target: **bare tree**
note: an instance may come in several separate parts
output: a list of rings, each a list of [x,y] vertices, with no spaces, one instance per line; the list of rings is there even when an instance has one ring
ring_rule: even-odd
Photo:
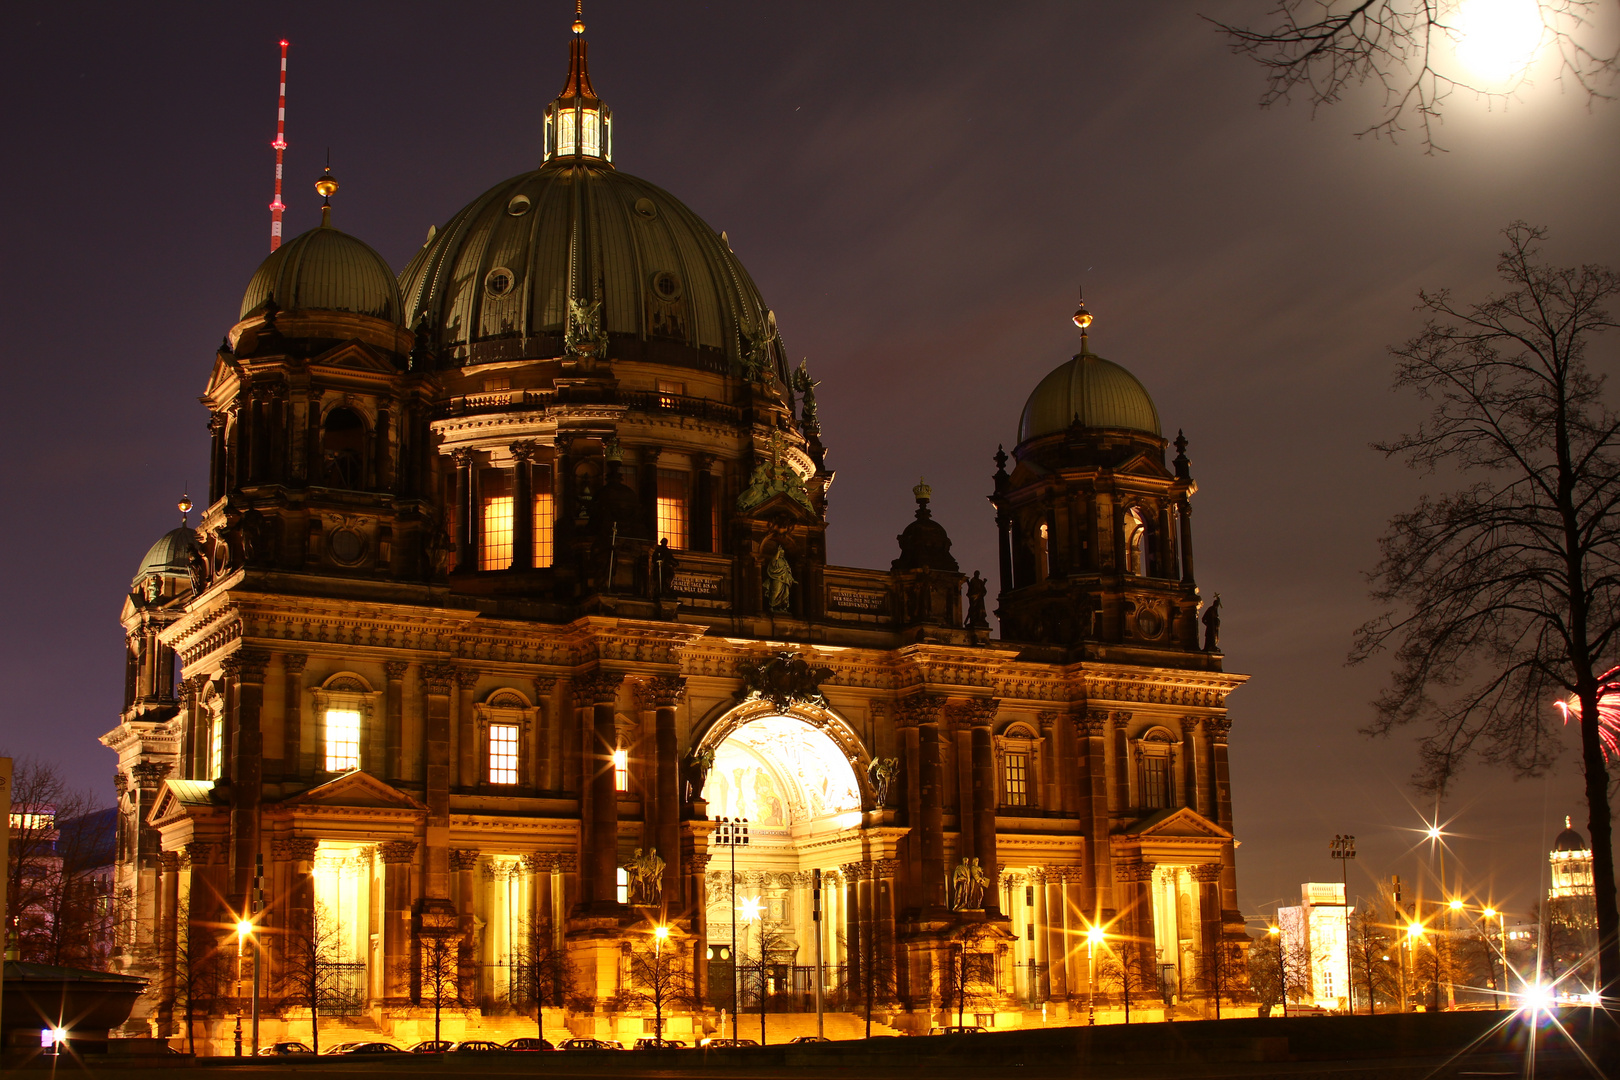
[[[1196,985],[1205,992],[1214,1005],[1216,1019],[1221,1019],[1223,1003],[1236,1003],[1248,995],[1248,965],[1243,944],[1223,938],[1217,939],[1214,948],[1201,958],[1196,975]]]
[[[739,967],[744,995],[752,993],[760,1014],[760,1044],[766,1044],[766,1015],[772,993],[772,987],[787,971],[791,971],[796,948],[791,937],[780,924],[762,919],[744,945]],[[740,1015],[743,1002],[738,1002],[736,1007]]]
[[[1388,959],[1398,944],[1396,933],[1396,916],[1387,900],[1371,901],[1362,896],[1349,919],[1350,982],[1352,987],[1360,990],[1370,1015],[1376,1013],[1380,995],[1388,1003],[1398,998],[1398,974],[1395,961]],[[1352,997],[1350,1012],[1355,1012],[1355,1003]]]
[[[118,938],[111,868],[115,860],[116,815],[93,794],[71,789],[57,766],[31,757],[17,760],[13,779],[11,835],[6,871],[8,942],[22,961],[101,969],[107,966]]]
[[[1133,999],[1139,1000],[1145,996],[1157,996],[1158,976],[1153,962],[1142,947],[1128,941],[1117,948],[1111,948],[1097,959],[1098,980],[1102,986],[1118,988],[1123,1004],[1126,1024],[1130,1024]]]
[[[1587,351],[1596,337],[1617,325],[1604,306],[1620,292],[1620,276],[1601,266],[1557,268],[1540,261],[1544,231],[1518,222],[1506,230],[1508,246],[1497,267],[1508,291],[1466,306],[1444,291],[1419,295],[1431,318],[1422,333],[1397,349],[1398,383],[1435,403],[1419,430],[1376,448],[1426,472],[1444,468],[1473,482],[1392,519],[1373,578],[1374,597],[1392,608],[1359,628],[1351,660],[1360,663],[1393,646],[1395,665],[1390,687],[1378,699],[1370,734],[1385,734],[1414,721],[1432,725],[1422,742],[1421,780],[1438,795],[1472,753],[1530,776],[1547,769],[1559,751],[1560,703],[1577,718],[1592,843],[1600,976],[1607,996],[1620,984],[1620,946],[1600,681],[1620,643],[1620,418],[1604,401],[1604,379],[1587,365]]]
[[[1272,1009],[1284,1003],[1286,999],[1286,990],[1284,948],[1281,935],[1268,933],[1256,939],[1248,950],[1249,984],[1255,996],[1261,1017],[1269,1017]]]
[[[619,996],[624,1004],[653,1008],[655,1016],[655,1035],[661,1042],[664,1037],[664,1013],[666,1008],[677,1007],[695,1009],[698,1002],[690,955],[674,944],[653,942],[636,948],[631,954],[628,982]]]
[[[342,990],[342,965],[346,959],[341,929],[326,905],[317,902],[309,915],[307,924],[289,931],[284,938],[283,962],[280,972],[280,994],[284,1004],[310,1008],[311,1049],[319,1055],[319,1018],[321,1010],[336,1005]]]
[[[1369,83],[1382,89],[1384,100],[1380,118],[1360,133],[1394,137],[1415,117],[1425,146],[1436,150],[1433,127],[1451,93],[1459,89],[1490,97],[1508,97],[1523,87],[1527,76],[1522,73],[1505,86],[1475,86],[1441,70],[1440,56],[1459,32],[1454,20],[1463,0],[1276,0],[1264,21],[1251,27],[1212,20],[1236,52],[1255,60],[1267,73],[1262,107],[1303,95],[1314,108],[1339,102],[1348,90]],[[1591,18],[1598,0],[1538,0],[1542,40],[1555,46],[1560,60],[1560,79],[1568,79],[1591,99],[1607,97],[1602,88],[1615,78],[1618,52],[1597,42],[1598,29]]]
[[[840,969],[839,996],[845,1000],[861,1001],[865,1024],[864,1037],[870,1039],[873,1014],[879,1004],[891,1001],[899,994],[898,960],[881,934],[875,934],[873,926],[869,920],[861,934],[862,941],[855,946],[850,943],[846,934],[839,932],[838,939],[845,948],[849,961]]]
[[[511,955],[511,974],[508,988],[511,1004],[518,1009],[535,1008],[537,1037],[544,1038],[544,1010],[545,1006],[564,1007],[575,989],[578,979],[577,967],[568,955],[566,948],[558,944],[551,924],[547,921],[523,919],[516,928]]]
[[[418,954],[416,970],[410,973],[420,978],[418,1003],[432,1005],[434,1013],[434,1040],[439,1042],[441,1033],[441,1017],[443,1008],[464,1005],[461,988],[464,944],[464,940],[459,934],[425,933],[418,938],[417,945]]]
[[[219,1000],[227,994],[230,965],[212,931],[182,923],[182,932],[177,935],[173,984],[176,1004],[181,1008],[189,1053],[195,1054],[195,1023],[199,1007],[205,1011],[214,1007]],[[181,900],[180,910],[189,910],[189,894]]]
[[[945,961],[940,974],[940,999],[947,1012],[955,1011],[957,1026],[964,1026],[964,1015],[970,1007],[977,1011],[980,1006],[993,1005],[998,996],[993,933],[982,925],[968,925],[956,939],[947,943]]]

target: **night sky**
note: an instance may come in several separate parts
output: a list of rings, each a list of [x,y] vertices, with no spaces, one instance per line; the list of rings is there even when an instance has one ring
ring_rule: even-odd
[[[1545,72],[1511,103],[1454,96],[1437,135],[1446,152],[1353,136],[1378,115],[1370,91],[1312,116],[1305,104],[1260,111],[1261,71],[1228,51],[1198,12],[1241,22],[1261,17],[1271,0],[1188,3],[593,3],[587,6],[594,86],[614,110],[616,164],[671,191],[728,238],[777,314],[791,358],[809,357],[836,482],[831,493],[830,559],[843,565],[888,566],[923,474],[965,571],[996,569],[989,481],[997,443],[1013,444],[1024,397],[1079,345],[1068,316],[1083,282],[1095,351],[1133,370],[1155,397],[1168,435],[1185,428],[1197,481],[1195,550],[1203,594],[1222,593],[1227,668],[1254,677],[1230,702],[1240,901],[1246,914],[1297,901],[1299,882],[1338,878],[1327,847],[1335,832],[1359,837],[1352,889],[1391,872],[1418,875],[1413,740],[1361,737],[1383,669],[1344,667],[1352,630],[1372,612],[1365,581],[1384,522],[1429,483],[1368,449],[1418,417],[1418,402],[1391,392],[1390,346],[1417,332],[1416,289],[1448,286],[1468,300],[1491,288],[1500,228],[1517,218],[1550,227],[1553,262],[1620,262],[1620,105],[1588,102]],[[0,749],[59,760],[75,782],[111,794],[112,757],[95,739],[116,724],[123,683],[119,606],[142,553],[177,521],[176,497],[206,489],[206,414],[196,400],[249,277],[268,249],[278,37],[291,38],[287,236],[319,223],[312,185],[329,146],[341,186],[333,220],[402,266],[436,226],[492,184],[539,165],[542,108],[563,84],[571,3],[7,4],[7,134],[3,230],[5,566]],[[1460,834],[1446,868],[1475,896],[1522,915],[1533,901],[1565,812],[1586,829],[1573,757],[1548,778],[1524,781],[1478,766],[1442,807]],[[1620,341],[1607,341],[1593,361],[1612,371]]]

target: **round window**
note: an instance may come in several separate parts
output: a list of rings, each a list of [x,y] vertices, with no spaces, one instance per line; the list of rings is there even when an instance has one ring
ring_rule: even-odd
[[[506,267],[497,267],[488,272],[484,280],[486,293],[495,297],[502,297],[508,295],[515,289],[516,281],[514,273]]]
[[[1158,637],[1164,629],[1164,618],[1155,610],[1150,608],[1141,611],[1137,614],[1136,621],[1138,630],[1144,638],[1152,639]]]
[[[518,194],[513,197],[507,205],[507,213],[513,217],[521,216],[529,211],[531,207],[531,201],[526,195]]]
[[[659,271],[652,276],[652,287],[655,294],[660,300],[671,301],[679,299],[682,293],[681,283],[676,275],[668,271]]]
[[[328,548],[335,562],[350,565],[358,563],[364,554],[365,544],[363,537],[354,528],[341,527],[329,533]]]
[[[644,218],[651,219],[657,217],[657,209],[655,204],[649,198],[643,197],[637,199],[634,205],[635,211]]]

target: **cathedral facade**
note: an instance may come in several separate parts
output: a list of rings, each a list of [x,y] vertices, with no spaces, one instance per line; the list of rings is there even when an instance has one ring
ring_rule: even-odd
[[[613,167],[613,115],[591,87],[582,25],[576,22],[566,85],[537,126],[541,166],[489,189],[436,230],[402,272],[327,221],[275,250],[252,277],[206,382],[213,462],[206,502],[148,552],[125,599],[126,709],[103,742],[119,755],[121,914],[126,968],[152,978],[140,1025],[221,1043],[247,992],[236,954],[256,955],[265,1040],[306,1030],[311,1002],[405,1033],[447,1002],[460,1017],[549,1009],[578,1034],[644,1035],[654,1013],[679,1015],[665,1034],[702,1033],[732,1007],[792,1010],[870,1000],[897,1029],[922,1030],[966,1009],[985,1024],[1016,1025],[1031,1009],[1055,1021],[1121,997],[1229,1000],[1246,937],[1238,911],[1227,756],[1227,697],[1245,677],[1222,672],[1218,603],[1202,607],[1194,573],[1190,501],[1197,489],[1181,438],[1171,459],[1154,402],[1134,375],[1090,352],[1082,305],[1080,351],[1037,385],[990,482],[1000,556],[995,581],[962,573],[922,484],[888,569],[829,565],[824,540],[831,472],[808,370],[789,368],[774,317],[725,239],[667,192]],[[677,1005],[650,1001],[642,956],[652,949],[683,989]]]

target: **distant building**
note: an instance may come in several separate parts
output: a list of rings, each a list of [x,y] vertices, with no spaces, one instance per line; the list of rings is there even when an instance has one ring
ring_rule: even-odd
[[[1564,830],[1559,834],[1549,855],[1550,868],[1548,893],[1543,912],[1541,939],[1546,946],[1541,959],[1544,980],[1562,982],[1560,990],[1578,994],[1595,976],[1593,957],[1596,940],[1596,924],[1592,849],[1581,834],[1574,829],[1567,815]]]
[[[1289,967],[1288,980],[1291,986],[1305,985],[1310,989],[1305,1003],[1329,1010],[1346,1010],[1349,978],[1346,944],[1346,920],[1354,911],[1353,906],[1347,911],[1343,883],[1317,883],[1302,884],[1302,905],[1277,910]],[[1298,965],[1304,965],[1303,980],[1298,972]]]

